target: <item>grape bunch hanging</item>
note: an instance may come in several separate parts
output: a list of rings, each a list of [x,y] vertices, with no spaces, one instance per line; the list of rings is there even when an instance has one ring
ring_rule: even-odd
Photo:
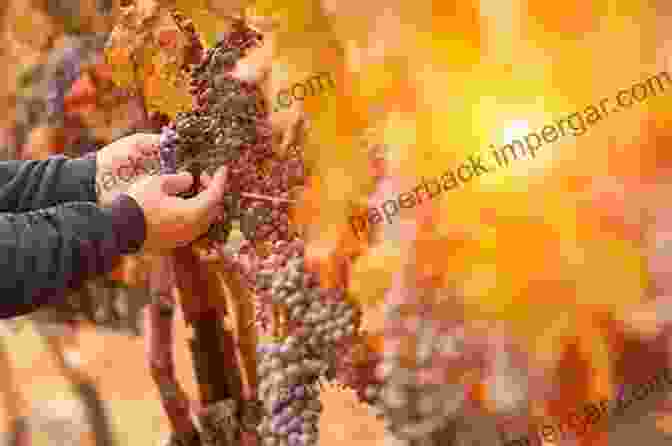
[[[236,219],[246,240],[232,251],[231,263],[254,294],[257,311],[254,323],[265,342],[257,345],[259,386],[256,393],[264,410],[256,430],[265,446],[308,446],[317,444],[319,415],[322,409],[319,398],[320,377],[331,379],[337,377],[345,384],[355,388],[361,399],[370,402],[379,392],[373,371],[378,360],[372,352],[362,353],[362,335],[359,331],[360,312],[347,300],[344,288],[322,289],[318,275],[304,268],[305,245],[292,225],[289,209],[295,189],[304,186],[306,171],[300,149],[280,155],[273,150],[268,108],[257,83],[235,78],[231,73],[237,62],[251,49],[261,44],[263,37],[240,20],[222,40],[204,53],[199,64],[192,68],[189,94],[193,96],[193,110],[180,113],[162,129],[160,144],[162,171],[166,173],[188,171],[198,178],[203,171],[211,174],[222,165],[228,168],[228,190],[224,214],[207,234],[209,241],[220,248],[227,242]]]

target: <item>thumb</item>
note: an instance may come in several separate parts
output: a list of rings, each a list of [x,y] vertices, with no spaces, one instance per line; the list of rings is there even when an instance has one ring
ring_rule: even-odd
[[[201,208],[207,208],[221,203],[224,197],[226,190],[226,185],[227,171],[225,167],[220,167],[216,172],[213,178],[209,182],[206,189],[202,191],[197,195],[189,200],[195,205]]]
[[[163,175],[159,177],[162,181],[161,185],[162,191],[166,194],[174,196],[180,193],[187,192],[191,188],[194,178],[189,172],[183,172],[178,174]]]
[[[158,152],[160,137],[160,135],[156,134],[142,133],[138,133],[132,136],[135,138],[134,143],[140,154],[148,156],[154,155]]]

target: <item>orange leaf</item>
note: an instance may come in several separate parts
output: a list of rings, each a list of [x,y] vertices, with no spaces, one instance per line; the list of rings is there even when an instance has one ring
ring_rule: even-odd
[[[73,83],[71,90],[65,98],[64,103],[66,113],[71,114],[83,114],[95,111],[96,99],[96,89],[89,76],[85,74]]]
[[[159,45],[163,48],[168,48],[172,49],[176,48],[178,40],[179,35],[179,31],[174,29],[167,29],[161,30],[158,34],[158,39]]]

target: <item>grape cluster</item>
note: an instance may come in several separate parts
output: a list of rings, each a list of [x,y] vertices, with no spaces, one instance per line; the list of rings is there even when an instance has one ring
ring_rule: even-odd
[[[289,334],[283,344],[261,347],[264,357],[259,369],[259,375],[262,380],[259,395],[267,410],[266,418],[268,426],[272,426],[279,406],[278,397],[270,389],[274,380],[279,380],[279,392],[284,392],[292,399],[293,386],[305,384],[306,380],[297,379],[294,375],[303,371],[315,381],[319,377],[329,380],[337,377],[344,384],[355,389],[360,399],[370,403],[376,400],[379,392],[379,383],[375,378],[375,355],[361,349],[366,349],[357,337],[360,314],[356,308],[345,299],[345,293],[342,288],[326,289],[320,286],[318,275],[305,269],[305,243],[297,237],[290,242],[279,241],[274,244],[271,254],[261,259],[254,259],[253,251],[244,249],[238,256],[241,263],[249,266],[250,284],[259,298],[262,309],[260,315],[272,313],[271,307],[283,309],[286,316],[283,324]],[[261,436],[273,436],[272,432],[260,427]],[[296,367],[289,364],[295,358],[305,363]],[[311,392],[317,397],[317,388],[305,387]],[[312,364],[304,358],[313,358],[317,361]],[[263,328],[268,322],[264,320],[258,322]],[[359,358],[362,354],[369,356],[363,361]]]
[[[193,110],[180,113],[163,130],[161,149],[163,162],[174,166],[175,171],[190,171],[194,176],[205,170],[212,174],[218,166],[227,165],[229,189],[226,222],[238,218],[244,236],[255,243],[272,242],[291,239],[294,234],[290,228],[289,201],[294,189],[304,184],[306,171],[300,150],[296,150],[283,154],[275,153],[272,146],[272,135],[267,106],[260,88],[255,82],[237,79],[231,73],[236,63],[250,49],[260,44],[263,36],[240,22],[233,26],[233,30],[213,47],[204,52],[199,63],[191,69],[190,93],[193,97]]]
[[[259,45],[262,36],[240,23],[221,41],[204,53],[199,64],[193,68],[189,92],[194,96],[193,111],[179,113],[162,131],[161,156],[164,164],[174,166],[174,171],[188,171],[195,175],[205,171],[212,174],[220,166],[227,165],[229,188],[226,217],[223,224],[228,226],[233,218],[241,219],[241,228],[246,238],[256,242],[283,240],[290,238],[289,209],[287,201],[290,195],[290,187],[303,182],[302,165],[297,159],[289,161],[273,152],[272,135],[268,114],[261,90],[256,83],[239,80],[230,73],[239,59],[251,48]],[[278,198],[282,201],[258,199],[253,196]],[[226,234],[231,229],[221,228],[215,233]]]
[[[455,418],[466,397],[465,384],[454,379],[452,383],[446,379],[446,373],[450,371],[474,370],[479,367],[479,357],[471,358],[467,357],[455,347],[460,338],[438,322],[430,317],[419,317],[415,315],[423,312],[418,307],[408,312],[415,316],[403,317],[402,305],[386,303],[386,346],[383,359],[376,371],[383,384],[378,393],[376,408],[385,420],[387,429],[401,443],[418,442],[429,445],[435,444],[449,425]],[[402,345],[410,341],[415,354],[413,358],[404,357]]]
[[[343,290],[339,289],[326,291],[319,286],[319,279],[316,274],[305,270],[304,265],[304,257],[300,254],[294,254],[288,261],[286,267],[276,272],[266,270],[260,271],[260,281],[263,281],[263,286],[270,288],[270,293],[273,303],[277,305],[284,305],[288,313],[288,321],[293,324],[300,325],[309,345],[321,352],[329,348],[332,344],[337,343],[354,334],[356,329],[355,323],[356,311],[348,302],[343,299]]]
[[[311,446],[317,444],[319,415],[322,409],[318,390],[315,385],[316,381],[328,369],[328,364],[324,361],[315,358],[297,336],[289,336],[281,343],[260,344],[257,351],[260,356],[257,372],[260,380],[259,395],[264,402],[264,415],[257,429],[264,446]]]
[[[273,242],[280,240],[286,240],[291,236],[289,226],[289,208],[288,203],[279,203],[273,206],[258,201],[249,203],[249,200],[243,200],[243,203],[248,204],[248,207],[241,206],[244,210],[240,216],[240,228],[242,232],[248,240],[266,240]]]
[[[302,338],[306,344],[330,364],[326,378],[331,379],[337,376],[342,383],[354,389],[361,401],[372,403],[376,400],[381,382],[375,378],[375,369],[380,359],[378,355],[368,350],[362,341],[358,328],[361,317],[360,311],[346,300],[344,288],[325,289],[321,287],[318,275],[305,269],[303,251],[299,250],[288,256],[285,266],[274,273],[270,269],[260,270],[258,284],[261,296],[269,295],[273,304],[283,306],[287,311],[287,323],[291,332]]]
[[[263,415],[257,430],[265,446],[309,446],[317,443],[320,410],[319,378],[333,379],[340,374],[348,385],[355,387],[361,399],[371,401],[377,400],[380,384],[374,377],[375,362],[362,360],[360,335],[358,331],[360,312],[346,300],[344,288],[326,289],[321,287],[318,275],[307,270],[304,263],[305,243],[290,228],[289,201],[296,188],[304,186],[307,171],[298,145],[280,155],[273,150],[268,109],[259,86],[254,82],[237,79],[230,74],[237,61],[261,41],[259,34],[240,23],[218,43],[204,53],[199,64],[193,67],[190,92],[193,96],[193,110],[180,113],[162,129],[160,142],[161,164],[164,172],[189,171],[195,175],[203,171],[211,173],[220,166],[226,166],[228,188],[225,223],[238,219],[245,241],[235,248],[229,245],[230,266],[238,271],[249,289],[255,292],[256,326],[265,332],[272,323],[286,333],[284,340],[258,346],[259,403],[263,406]],[[285,314],[283,321],[271,316],[279,309]]]

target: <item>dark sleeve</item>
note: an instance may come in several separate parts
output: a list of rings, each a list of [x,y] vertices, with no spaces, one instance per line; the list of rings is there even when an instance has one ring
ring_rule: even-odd
[[[81,158],[71,159],[61,155],[51,157],[46,160],[16,161],[0,162],[0,212],[18,213],[51,207],[61,203],[74,202],[96,202],[97,198],[95,185],[96,165],[95,152]]]
[[[107,207],[101,208],[92,203],[79,202],[69,203],[47,209],[18,214],[0,214],[0,318],[12,317],[31,312],[45,304],[60,303],[68,288],[78,288],[86,278],[109,272],[118,256],[135,252],[140,249],[145,237],[145,222],[142,210],[132,198],[126,195],[121,195]]]

